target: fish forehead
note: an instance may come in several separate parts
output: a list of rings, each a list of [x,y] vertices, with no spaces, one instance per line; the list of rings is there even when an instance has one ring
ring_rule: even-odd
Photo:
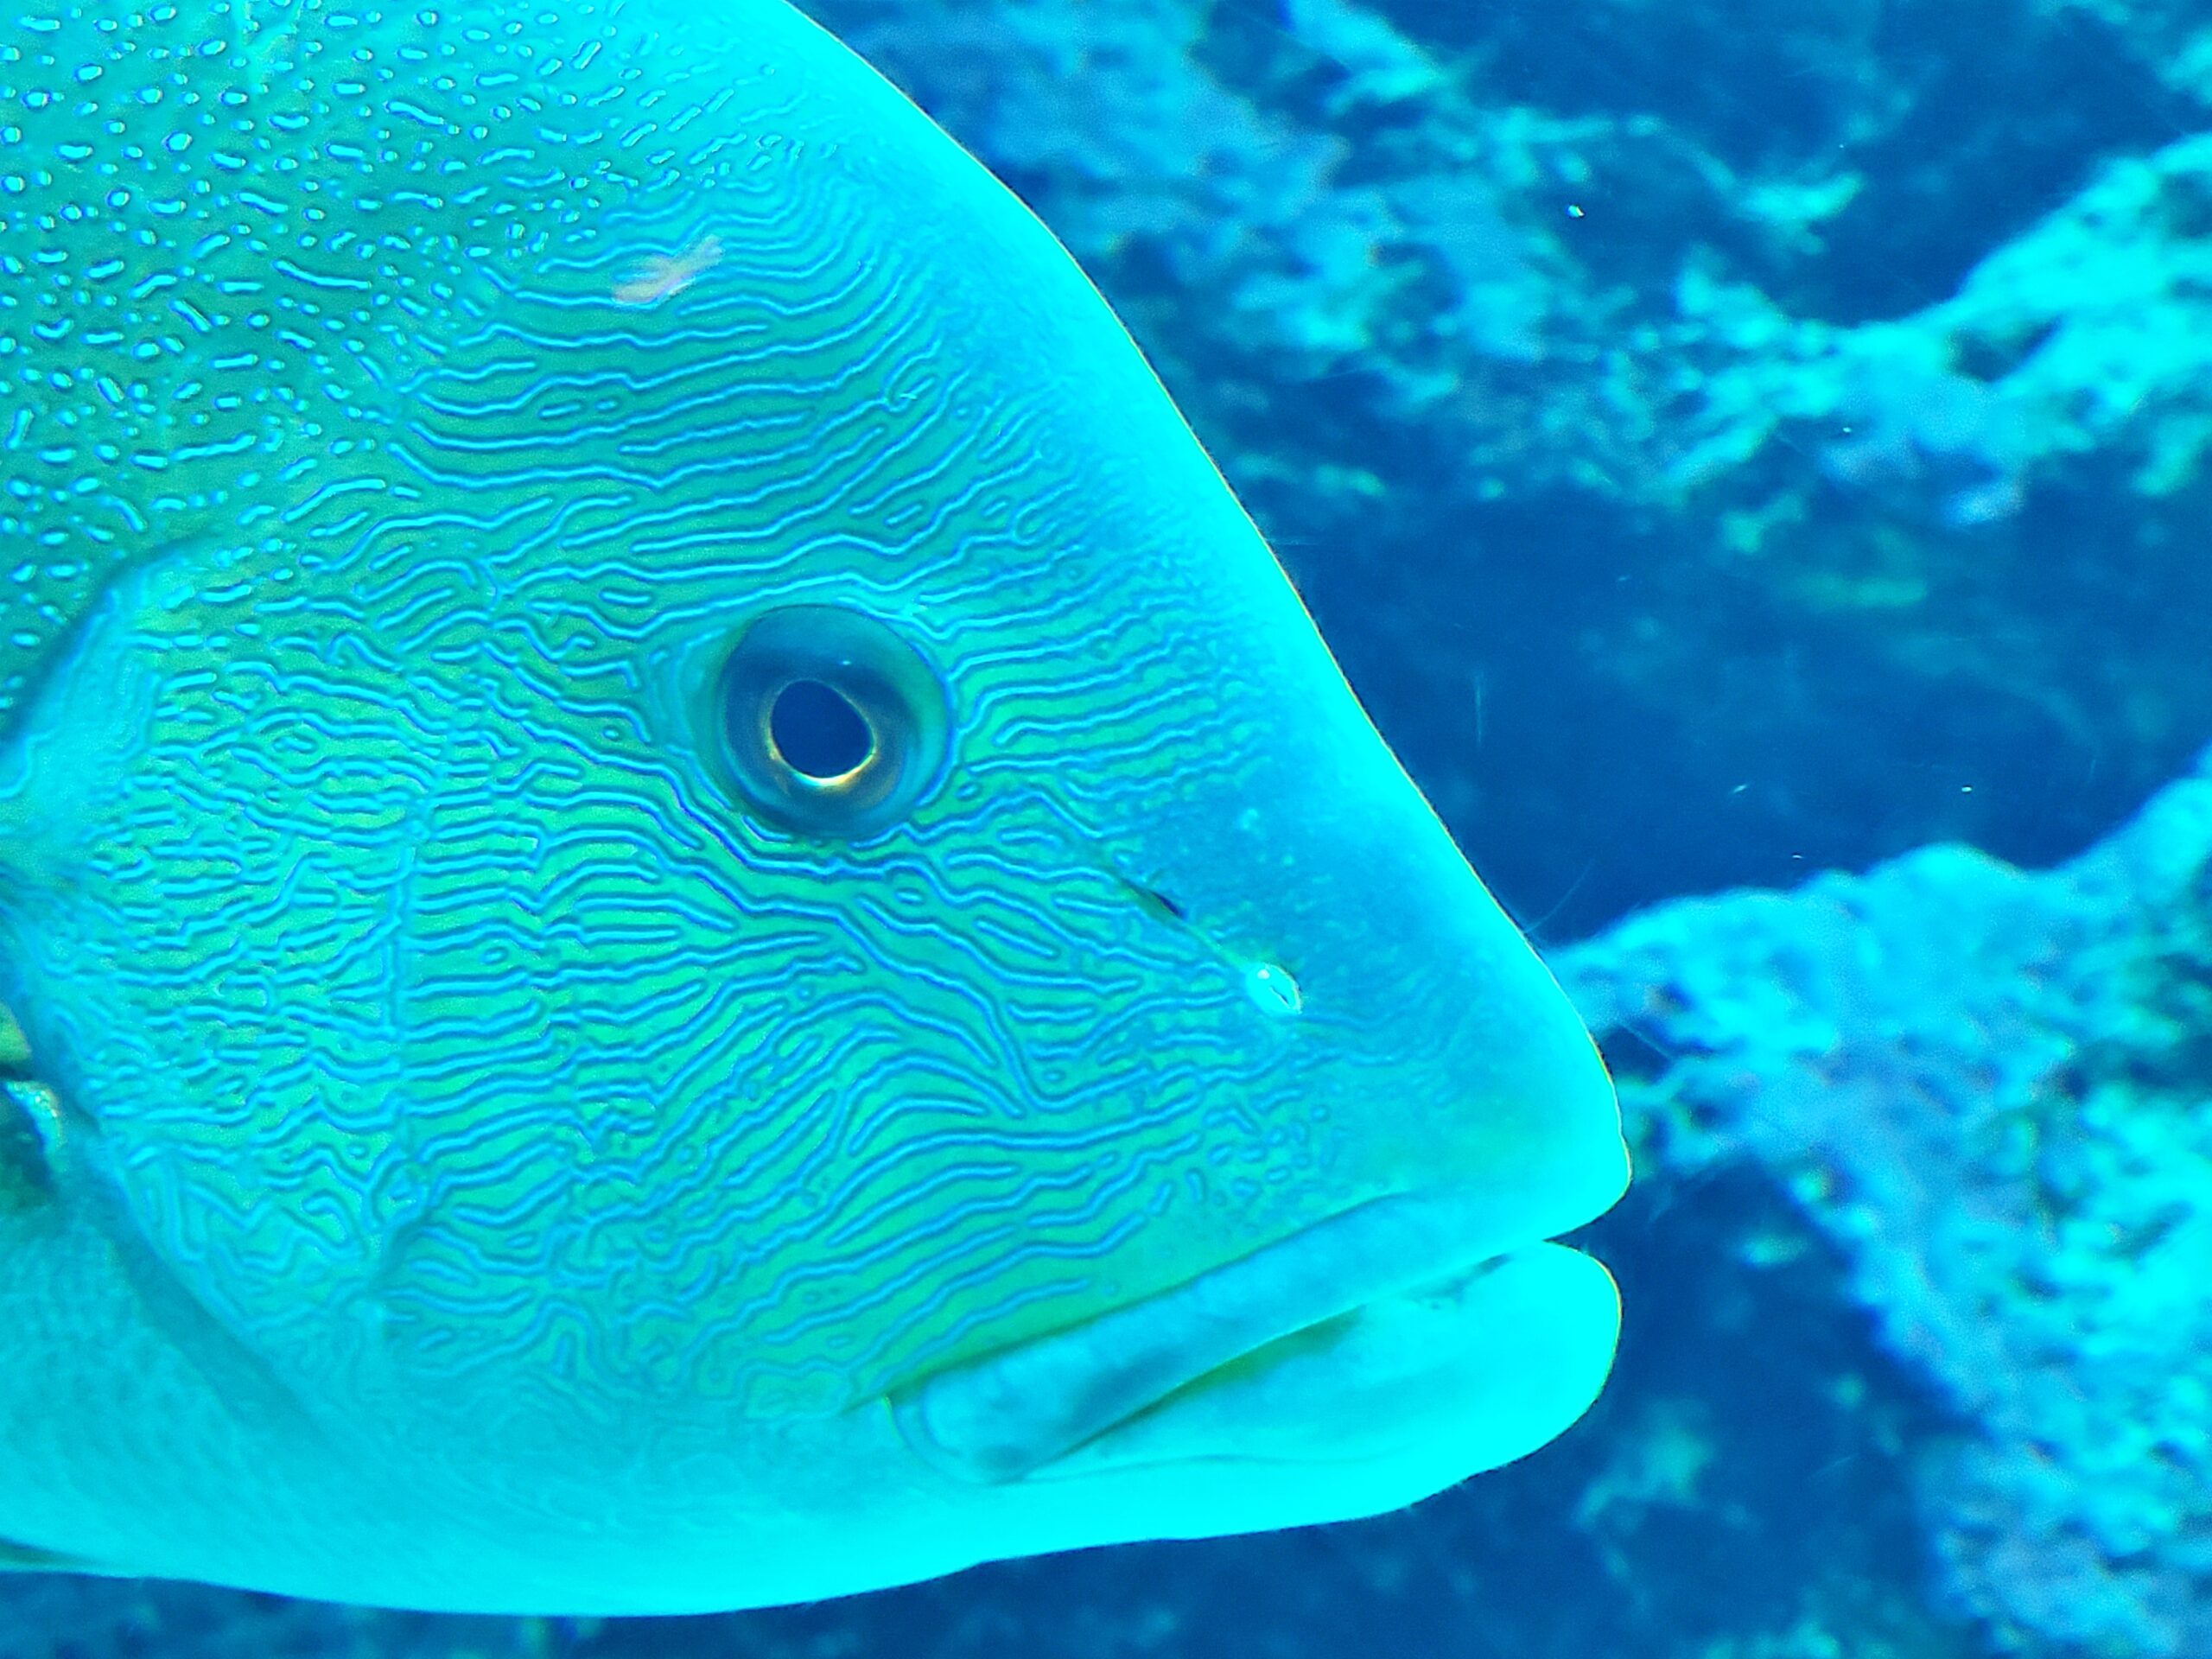
[[[83,986],[86,961],[128,967],[52,1003],[48,1033],[101,1099],[136,1213],[202,1297],[307,1369],[348,1370],[321,1309],[353,1305],[385,1351],[458,1369],[588,1350],[607,1374],[780,1409],[840,1404],[905,1372],[1183,1277],[1192,1262],[1171,1250],[1132,1270],[1113,1253],[1152,1211],[1279,1195],[1331,1155],[1325,1084],[1286,1119],[1237,1103],[1284,1096],[1303,1062],[1243,995],[1232,961],[1144,921],[1108,856],[1106,826],[1234,785],[1249,687],[1192,644],[1194,607],[1233,636],[1245,588],[1185,569],[1179,555],[1212,533],[1251,537],[1103,315],[1084,322],[883,241],[886,200],[917,185],[959,217],[981,175],[880,88],[886,139],[809,77],[847,72],[779,6],[728,4],[741,43],[651,29],[648,8],[578,9],[567,37],[494,9],[423,32],[295,7],[208,53],[172,25],[100,45],[118,85],[169,117],[127,116],[118,162],[172,186],[118,186],[144,218],[115,311],[160,348],[115,401],[87,324],[45,344],[79,402],[33,404],[33,423],[92,425],[148,447],[95,492],[48,491],[38,536],[108,553],[109,648],[155,667],[130,761],[96,812],[89,864],[111,901],[32,931],[52,986]],[[764,607],[828,601],[890,616],[953,683],[962,724],[955,775],[900,836],[836,853],[750,827],[717,792],[663,682],[671,665]],[[1125,416],[1156,448],[1066,420],[1050,366],[1122,378]],[[67,265],[54,309],[102,310],[96,280]],[[901,148],[925,135],[941,159],[912,172]],[[131,548],[177,549],[124,581]]]
[[[153,550],[270,524],[332,534],[322,492],[405,495],[407,485],[359,454],[458,315],[497,306],[515,274],[580,261],[594,300],[609,306],[642,264],[696,257],[696,241],[661,248],[628,237],[678,233],[658,207],[687,201],[724,210],[745,196],[789,226],[806,223],[791,168],[810,168],[834,190],[840,143],[867,134],[793,58],[834,65],[808,24],[767,0],[572,6],[555,14],[496,1],[453,15],[275,0],[204,0],[171,7],[79,4],[0,24],[0,165],[10,168],[0,199],[0,442],[10,487],[0,501],[0,543],[22,557],[0,604],[0,710],[11,709],[111,581]],[[760,237],[749,276],[772,279],[779,250]],[[873,146],[894,157],[901,134]]]

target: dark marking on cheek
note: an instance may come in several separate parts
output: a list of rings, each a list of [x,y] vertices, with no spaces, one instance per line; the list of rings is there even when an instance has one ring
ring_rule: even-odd
[[[1185,906],[1171,894],[1122,874],[1120,878],[1124,887],[1143,908],[1159,918],[1186,926],[1190,925],[1190,917]]]

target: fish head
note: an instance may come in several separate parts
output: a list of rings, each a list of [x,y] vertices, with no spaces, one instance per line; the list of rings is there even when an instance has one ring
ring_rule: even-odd
[[[662,1611],[823,1594],[1062,1544],[1331,1518],[1401,1503],[1548,1439],[1588,1403],[1609,1361],[1616,1311],[1602,1268],[1544,1243],[1605,1209],[1627,1175],[1611,1086],[1580,1024],[1370,725],[1266,547],[1101,299],[1027,212],[885,86],[781,5],[739,4],[736,34],[683,9],[545,68],[558,95],[475,134],[513,30],[415,33],[378,99],[467,153],[489,193],[431,192],[412,149],[280,122],[197,242],[172,237],[177,303],[207,321],[133,429],[163,456],[164,490],[54,506],[53,528],[97,541],[86,513],[137,517],[153,550],[114,569],[32,679],[0,761],[0,987],[131,1252],[170,1315],[242,1351],[312,1426],[315,1447],[257,1465],[353,1516],[311,1557],[279,1535],[280,1502],[181,1534],[170,1513],[126,1551],[130,1567],[417,1605]],[[631,166],[597,104],[644,73],[696,123],[688,162]],[[248,248],[258,191],[305,202],[337,170],[374,236]],[[240,60],[261,108],[315,84],[297,18],[283,42]],[[237,291],[247,255],[299,315]],[[237,407],[182,393],[229,373]]]

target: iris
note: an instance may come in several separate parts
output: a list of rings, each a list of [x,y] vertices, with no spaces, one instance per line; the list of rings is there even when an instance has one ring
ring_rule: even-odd
[[[782,828],[817,836],[851,839],[874,834],[902,819],[939,781],[950,747],[950,707],[943,683],[917,650],[882,620],[842,607],[798,606],[768,611],[753,620],[734,645],[721,674],[715,737],[736,792],[752,813]]]

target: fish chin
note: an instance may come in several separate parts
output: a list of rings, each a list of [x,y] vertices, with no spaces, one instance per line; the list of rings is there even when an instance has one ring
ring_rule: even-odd
[[[1382,1199],[1361,1205],[1166,1293],[933,1376],[893,1403],[908,1447],[941,1471],[972,1483],[1037,1485],[1152,1472],[1154,1480],[1185,1465],[1194,1479],[1191,1534],[1242,1529],[1245,1523],[1220,1508],[1224,1467],[1275,1465],[1297,1484],[1317,1480],[1312,1521],[1390,1507],[1526,1454],[1569,1426],[1596,1397],[1610,1364],[1618,1327],[1618,1298],[1604,1268],[1558,1244],[1502,1239],[1481,1205],[1449,1193]],[[1371,1502],[1332,1486],[1329,1471],[1361,1471],[1351,1487],[1375,1491]],[[1260,1525],[1284,1525],[1278,1492]]]

